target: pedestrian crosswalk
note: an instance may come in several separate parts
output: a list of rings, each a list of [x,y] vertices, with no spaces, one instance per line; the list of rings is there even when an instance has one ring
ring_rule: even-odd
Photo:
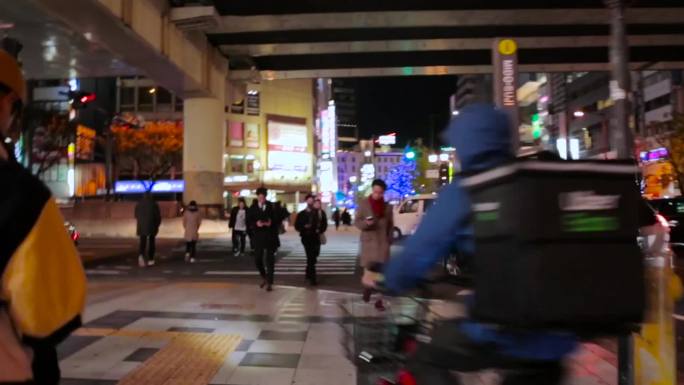
[[[320,255],[318,258],[316,268],[318,275],[355,275],[357,264],[358,249],[347,244],[322,245]],[[306,271],[306,255],[303,247],[300,243],[289,254],[278,261],[275,267],[275,274],[300,274],[304,275]]]

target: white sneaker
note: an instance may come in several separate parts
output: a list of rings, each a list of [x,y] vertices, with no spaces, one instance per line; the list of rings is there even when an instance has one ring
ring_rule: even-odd
[[[195,258],[190,258],[189,261],[191,263],[195,263],[196,262]]]
[[[148,266],[153,266],[155,265],[155,261],[154,260],[150,260],[148,263]]]
[[[185,253],[185,262],[189,262],[191,258],[190,257],[190,253]]]
[[[144,267],[146,266],[146,262],[144,256],[140,255],[138,258],[138,261],[139,267]]]

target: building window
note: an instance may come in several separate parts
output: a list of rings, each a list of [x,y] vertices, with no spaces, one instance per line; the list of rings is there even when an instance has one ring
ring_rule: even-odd
[[[643,83],[643,87],[645,88],[658,83],[669,78],[670,78],[670,72],[668,71],[658,71],[644,78]]]
[[[671,96],[669,93],[653,99],[645,103],[645,111],[650,111],[670,104],[671,102]]]

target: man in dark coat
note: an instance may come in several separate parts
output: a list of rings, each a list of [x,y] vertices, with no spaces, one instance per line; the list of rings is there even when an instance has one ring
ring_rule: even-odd
[[[317,259],[320,254],[321,244],[321,236],[325,231],[327,227],[327,221],[324,214],[321,210],[314,208],[314,196],[309,193],[306,197],[307,208],[298,213],[295,223],[295,228],[300,234],[302,243],[305,249],[307,259],[306,278],[312,286],[317,285],[316,267]]]
[[[151,266],[155,264],[154,258],[155,254],[155,239],[161,223],[161,216],[159,206],[150,193],[146,192],[142,200],[139,201],[135,208],[135,215],[137,222],[137,234],[140,240],[138,263],[140,267]],[[147,255],[147,262],[144,256]]]
[[[274,279],[274,271],[275,259],[274,252],[276,245],[276,232],[273,227],[277,225],[277,220],[274,208],[271,202],[266,201],[267,189],[263,187],[257,188],[257,204],[250,207],[248,218],[249,226],[252,230],[255,249],[255,264],[263,280],[260,286],[262,289],[265,285],[267,291],[272,291],[272,287]]]

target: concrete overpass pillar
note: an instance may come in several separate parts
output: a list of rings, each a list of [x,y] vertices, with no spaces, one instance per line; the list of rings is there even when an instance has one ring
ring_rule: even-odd
[[[224,163],[223,158],[225,135],[224,103],[219,99],[210,97],[184,98],[184,132],[183,171],[185,183],[184,200],[186,204],[194,199],[200,205],[208,207],[222,207],[223,195]]]

